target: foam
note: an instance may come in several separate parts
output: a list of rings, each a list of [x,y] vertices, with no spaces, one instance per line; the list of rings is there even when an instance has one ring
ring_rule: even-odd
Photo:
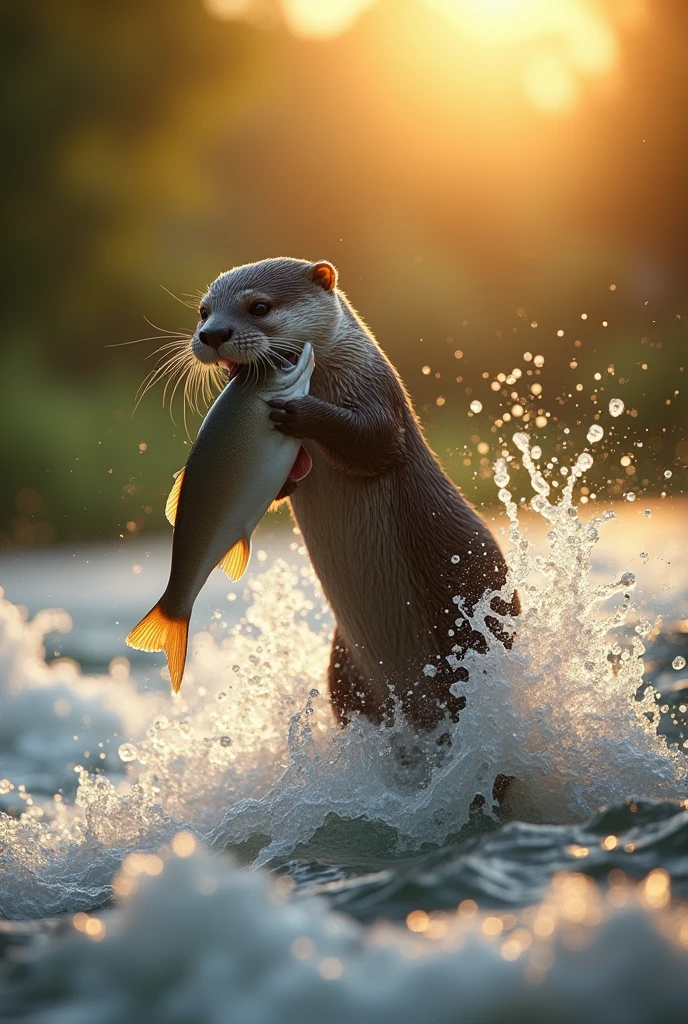
[[[630,795],[679,800],[686,792],[686,759],[657,734],[658,713],[652,688],[636,700],[642,681],[643,638],[652,626],[641,622],[622,654],[611,653],[631,604],[632,574],[621,574],[602,587],[591,581],[590,558],[606,522],[602,516],[585,523],[572,503],[572,484],[592,462],[586,452],[574,464],[558,502],[550,502],[549,488],[532,460],[526,435],[515,437],[535,493],[532,506],[549,526],[544,553],[536,551],[520,532],[517,505],[507,489],[510,463],[500,459],[494,473],[510,522],[510,587],[517,586],[524,604],[513,649],[507,652],[488,634],[489,652],[467,656],[468,682],[459,684],[468,704],[452,731],[452,745],[440,758],[433,737],[413,738],[402,721],[379,729],[360,721],[344,732],[336,727],[321,689],[327,665],[329,633],[327,612],[311,572],[280,561],[250,581],[249,609],[239,627],[224,630],[220,620],[193,641],[183,691],[177,698],[139,696],[128,678],[87,680],[72,666],[47,667],[40,656],[40,637],[57,624],[50,614],[27,624],[9,603],[0,604],[3,674],[0,702],[14,730],[1,729],[3,771],[17,787],[41,764],[43,794],[55,793],[68,775],[78,783],[75,799],[35,799],[20,818],[0,818],[0,913],[9,918],[28,918],[92,907],[108,898],[116,866],[133,849],[154,850],[184,827],[216,849],[235,846],[255,867],[288,857],[336,818],[375,823],[388,855],[443,844],[468,824],[475,795],[485,797],[484,814],[492,814],[492,783],[499,773],[517,778],[509,794],[511,813],[529,822],[573,822]],[[61,720],[53,711],[64,693],[76,716],[90,715],[89,753],[108,750],[104,772],[94,773],[93,759],[74,758],[71,716]],[[48,738],[15,755],[35,727],[33,721],[49,723]],[[402,767],[395,750],[412,744],[417,755],[414,770]],[[476,627],[488,609],[488,598],[476,611]],[[113,753],[124,741],[123,758],[115,767]],[[352,829],[350,854],[355,854],[359,833]]]
[[[456,1020],[494,1024],[513,1019],[541,1022],[594,1019],[643,1024],[651,1020],[682,1019],[688,997],[688,917],[685,911],[667,912],[668,884],[663,872],[653,872],[638,890],[619,883],[605,896],[582,875],[557,875],[541,904],[518,915],[479,914],[468,902],[452,913],[409,914],[407,927],[379,926],[368,930],[330,911],[322,900],[291,900],[286,878],[271,881],[261,873],[249,874],[193,848],[191,837],[183,834],[161,856],[130,856],[117,880],[120,904],[112,913],[74,916],[70,935],[25,963],[17,980],[3,983],[0,996],[8,1020],[30,1019],[35,1024],[92,1024],[173,1024],[187,1021],[280,1024],[375,1024],[385,1018],[400,1024],[453,1024]]]

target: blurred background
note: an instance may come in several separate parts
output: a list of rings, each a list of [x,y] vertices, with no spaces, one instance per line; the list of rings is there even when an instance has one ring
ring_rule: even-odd
[[[114,5],[80,0],[18,4],[3,0],[1,43],[4,226],[1,281],[0,426],[2,434],[1,549],[86,540],[133,540],[165,528],[164,498],[189,449],[179,400],[172,421],[158,385],[133,412],[137,387],[155,363],[159,341],[128,342],[195,328],[196,315],[185,303],[223,269],[272,255],[333,260],[344,288],[402,374],[440,459],[474,502],[494,501],[490,467],[497,449],[523,423],[560,462],[583,448],[590,425],[599,418],[607,434],[580,496],[618,500],[683,493],[688,455],[683,369],[688,358],[685,299],[688,215],[684,168],[688,127],[688,5],[682,0],[204,0],[120,0]],[[609,399],[624,402],[622,415],[609,419]],[[193,438],[200,419],[190,417],[187,432]]]

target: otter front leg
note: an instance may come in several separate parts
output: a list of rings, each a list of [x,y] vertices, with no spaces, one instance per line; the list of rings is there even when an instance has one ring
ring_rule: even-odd
[[[287,401],[272,400],[267,403],[272,409],[270,416],[278,430],[298,438],[307,438],[318,443],[332,462],[351,474],[365,476],[375,476],[389,469],[403,458],[403,431],[391,416],[377,409],[366,410],[346,408],[329,403],[308,395]]]

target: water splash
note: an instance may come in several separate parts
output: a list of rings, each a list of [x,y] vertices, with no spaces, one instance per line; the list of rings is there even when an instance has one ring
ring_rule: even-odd
[[[618,637],[631,607],[634,574],[625,572],[603,586],[591,582],[591,554],[612,511],[582,522],[573,503],[573,486],[594,463],[584,451],[569,468],[557,502],[524,432],[513,438],[534,493],[529,505],[548,526],[545,549],[539,552],[525,536],[511,489],[511,461],[498,458],[493,475],[509,521],[509,579],[505,592],[518,588],[523,608],[520,618],[505,623],[517,630],[513,650],[506,651],[484,628],[490,596],[476,608],[473,625],[487,635],[488,653],[470,652],[463,664],[469,677],[454,684],[468,702],[440,755],[434,736],[415,738],[402,720],[379,729],[362,720],[342,731],[335,724],[322,689],[328,655],[327,611],[311,571],[281,562],[250,582],[251,602],[244,622],[228,634],[219,629],[196,636],[181,697],[138,697],[131,687],[117,690],[119,758],[106,762],[107,774],[81,759],[70,772],[77,783],[75,800],[37,798],[19,814],[0,818],[0,913],[10,917],[39,917],[65,910],[87,911],[110,897],[117,867],[132,850],[154,851],[184,827],[216,848],[233,847],[255,866],[288,857],[327,832],[333,820],[366,821],[375,825],[370,840],[390,856],[444,843],[469,823],[476,794],[484,797],[484,815],[492,814],[492,786],[497,774],[515,777],[508,796],[511,812],[526,820],[553,823],[581,820],[602,805],[636,794],[659,799],[681,798],[686,792],[686,758],[657,733],[659,710],[651,686],[637,699],[643,683],[643,639],[652,627],[646,622],[622,650]],[[46,624],[16,625],[16,610],[5,603],[0,610],[10,661],[15,665],[12,700],[19,700],[36,670],[37,638]],[[109,708],[113,684],[84,680],[75,669],[71,692],[95,687],[100,707]],[[404,767],[396,752],[411,747],[417,754],[417,768]],[[351,848],[360,856],[360,833],[351,829]],[[10,785],[23,785],[20,768],[7,776]],[[109,722],[100,723],[104,740]]]

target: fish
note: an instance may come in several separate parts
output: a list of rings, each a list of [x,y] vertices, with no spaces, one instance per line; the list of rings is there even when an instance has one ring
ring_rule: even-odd
[[[164,511],[174,527],[170,575],[167,587],[159,601],[126,637],[127,646],[144,651],[165,651],[173,691],[180,691],[187,656],[189,622],[194,602],[215,566],[221,568],[233,582],[241,579],[250,559],[252,533],[287,481],[303,480],[313,464],[301,441],[278,430],[270,419],[268,402],[274,399],[285,401],[308,394],[315,361],[310,343],[306,343],[295,364],[273,352],[274,364],[263,367],[254,383],[248,381],[249,368],[237,368],[205,417],[184,468],[177,476]]]

